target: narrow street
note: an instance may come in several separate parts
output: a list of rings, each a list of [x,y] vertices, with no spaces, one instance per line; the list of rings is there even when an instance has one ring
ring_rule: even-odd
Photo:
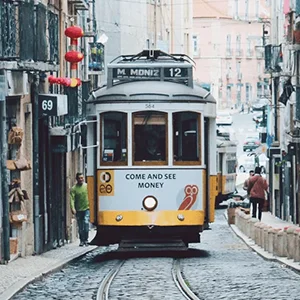
[[[182,272],[186,282],[191,289],[202,300],[228,299],[241,300],[247,299],[262,300],[298,300],[300,291],[299,282],[299,274],[278,263],[265,260],[250,249],[242,240],[238,238],[228,225],[224,215],[224,209],[217,210],[215,223],[211,224],[211,229],[202,233],[202,242],[198,244],[191,244],[187,257],[181,260]],[[13,297],[12,300],[43,299],[95,299],[98,286],[115,263],[115,259],[125,258],[119,254],[109,253],[100,247],[85,257],[69,264],[61,270],[45,277],[42,281],[31,284],[21,292]],[[109,299],[115,300],[130,299],[142,300],[161,299],[181,299],[171,277],[170,272],[172,257],[163,257],[168,255],[162,252],[162,257],[148,255],[144,258],[142,253],[135,258],[130,256],[113,282],[110,289]],[[110,247],[111,252],[116,248]]]

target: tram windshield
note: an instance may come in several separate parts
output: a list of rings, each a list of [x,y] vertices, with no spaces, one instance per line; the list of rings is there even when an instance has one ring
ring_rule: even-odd
[[[200,114],[193,112],[179,112],[173,114],[173,145],[174,159],[174,163],[182,161],[188,161],[200,163]]]
[[[100,115],[101,119],[101,130],[102,136],[101,141],[102,149],[101,162],[110,164],[116,162],[123,163],[127,162],[127,114],[119,112],[107,112]]]
[[[145,111],[141,112],[133,113],[134,135],[134,159],[136,162],[145,161],[157,161],[166,162],[166,155],[167,127],[167,114],[162,112],[152,111]]]

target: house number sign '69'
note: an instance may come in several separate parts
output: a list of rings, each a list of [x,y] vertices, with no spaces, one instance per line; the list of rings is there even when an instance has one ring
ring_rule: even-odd
[[[42,103],[42,110],[44,111],[48,111],[46,110],[51,111],[53,108],[53,101],[51,100],[43,100]]]
[[[67,96],[65,95],[45,94],[40,94],[39,97],[39,112],[40,116],[57,116],[67,114],[68,110],[67,109]]]

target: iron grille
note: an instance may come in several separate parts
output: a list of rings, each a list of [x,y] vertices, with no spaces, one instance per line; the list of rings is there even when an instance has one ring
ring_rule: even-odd
[[[34,44],[34,17],[33,19],[34,11],[34,3],[32,2],[20,2],[19,5],[19,32],[20,36],[19,43],[20,51],[19,56],[21,60],[34,60],[35,49]]]
[[[35,43],[38,48],[36,52],[36,55],[35,60],[40,61],[47,61],[48,57],[46,33],[46,29],[47,13],[46,8],[44,5],[40,4],[36,7],[36,21],[37,19],[36,26],[36,39]]]
[[[0,4],[0,59],[6,58],[7,59],[13,59],[18,55],[16,52],[17,37],[16,32],[16,8],[13,4],[7,3],[1,1]]]
[[[50,61],[58,63],[59,59],[59,39],[58,41],[59,33],[58,31],[59,27],[59,20],[58,15],[50,11],[48,11],[48,23],[49,39],[50,57]]]
[[[29,0],[25,1],[19,1],[17,6],[9,2],[0,1],[0,60],[19,60],[37,62],[41,61],[46,62],[59,62],[59,24],[58,15],[48,10],[46,6],[41,3],[34,5],[34,0]]]

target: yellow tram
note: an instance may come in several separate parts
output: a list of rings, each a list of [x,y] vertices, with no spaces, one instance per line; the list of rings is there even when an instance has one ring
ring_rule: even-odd
[[[118,57],[108,65],[106,85],[93,91],[87,102],[87,180],[91,215],[90,220],[97,228],[97,234],[91,244],[106,245],[130,240],[135,242],[150,241],[154,243],[170,240],[179,240],[186,244],[200,241],[200,233],[214,221],[215,200],[217,195],[216,146],[216,101],[208,91],[193,82],[193,61],[185,55],[172,55],[156,50],[145,50],[138,54]]]
[[[226,140],[217,140],[217,153],[216,151],[217,157],[217,188],[216,207],[219,207],[222,202],[223,201],[228,199],[235,193],[236,189],[236,181],[237,173],[236,175],[237,159],[237,143],[232,141]]]

